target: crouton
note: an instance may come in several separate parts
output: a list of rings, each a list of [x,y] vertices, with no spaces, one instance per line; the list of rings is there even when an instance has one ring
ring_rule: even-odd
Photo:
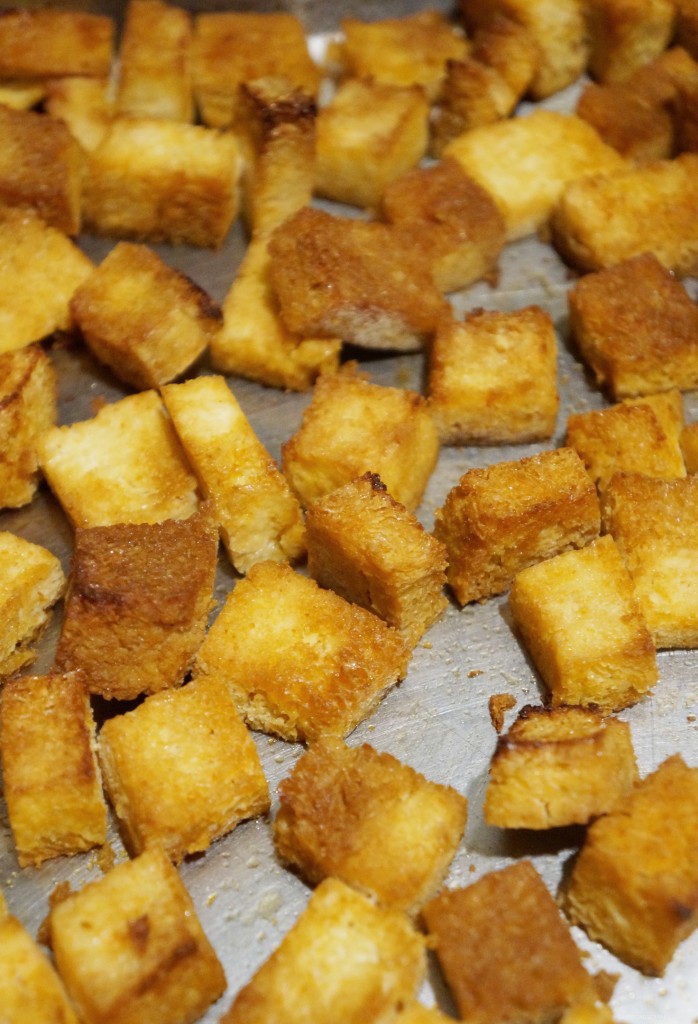
[[[639,701],[657,683],[658,673],[655,647],[633,586],[632,578],[612,537],[605,534],[582,549],[565,552],[523,570],[513,580],[509,602],[514,623],[548,691],[552,707],[568,704],[585,706],[596,705],[605,713],[620,710]]]
[[[117,114],[148,118],[153,117],[185,122],[191,122],[195,116],[192,86],[191,53],[193,31],[191,14],[181,8],[159,0],[129,0],[126,9],[123,29],[120,42],[118,75],[115,104]]]
[[[53,674],[45,676],[28,676],[11,679],[4,684],[0,709],[0,737],[4,790],[19,867],[37,866],[47,859],[86,851],[106,842],[107,812],[96,755],[95,725],[84,680],[79,673]]]
[[[39,1024],[45,1021],[54,1021],[58,1024],[79,1024],[77,1016],[68,999],[67,994],[52,964],[16,917],[8,914],[4,919],[0,914],[0,1004],[3,1009],[3,1019],[6,1024],[22,1024],[29,1021]]]
[[[434,513],[434,535],[446,545],[448,562],[448,582],[461,605],[506,591],[517,573],[526,567],[570,548],[582,547],[599,535],[600,511],[596,492],[580,458],[570,448],[560,448],[524,458],[468,471],[448,493],[442,507]]]
[[[45,8],[37,10],[10,9],[3,11],[0,21],[0,78],[33,79],[78,75],[106,77],[110,72],[116,23],[109,17],[76,10],[58,10]]]
[[[39,485],[38,461],[36,448],[37,441],[42,432],[55,424],[57,413],[57,398],[56,375],[49,355],[38,345],[31,345],[14,351],[0,354],[0,466],[0,505],[4,508],[16,508],[30,503]]]
[[[588,27],[590,36],[589,71],[594,78],[602,82],[619,82],[628,79],[636,69],[648,63],[666,49],[674,35],[675,5],[674,0],[585,0]]]
[[[2,625],[0,632],[0,681],[32,663],[36,656],[35,644],[49,620],[52,606],[63,596],[66,579],[59,559],[45,548],[4,530],[0,535],[0,621]]]
[[[46,96],[43,109],[52,117],[63,121],[85,152],[90,152],[97,148],[103,139],[113,116],[113,101],[111,81],[104,78],[88,78],[76,76],[51,79],[46,83]]]
[[[694,421],[683,426],[680,433],[680,445],[687,473],[692,474],[698,473],[698,421]]]
[[[675,86],[667,80],[662,94],[655,88],[649,91],[631,80],[627,83],[604,85],[592,82],[585,86],[576,105],[575,113],[595,129],[604,142],[616,149],[624,158],[638,163],[661,159],[670,159],[674,154],[675,129],[674,122]]]

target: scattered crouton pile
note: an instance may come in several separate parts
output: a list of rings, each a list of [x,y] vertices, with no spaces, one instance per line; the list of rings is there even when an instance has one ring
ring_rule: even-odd
[[[434,10],[372,22],[345,18],[320,67],[294,14],[192,13],[162,0],[129,0],[120,34],[111,18],[69,10],[4,11],[0,24],[0,509],[30,509],[40,487],[70,534],[70,563],[0,524],[0,752],[8,822],[19,868],[40,871],[46,861],[106,848],[110,817],[120,832],[126,856],[79,890],[54,892],[46,925],[36,942],[0,896],[0,1016],[12,1024],[53,1020],[73,1024],[190,1024],[226,992],[226,974],[178,870],[245,821],[271,814],[276,858],[312,888],[307,905],[275,951],[221,1010],[220,1023],[441,1024],[451,1018],[419,1001],[431,949],[460,1018],[480,1024],[613,1024],[609,987],[587,969],[570,923],[640,973],[659,977],[698,922],[698,769],[674,753],[641,777],[632,740],[632,708],[661,687],[659,651],[698,649],[698,422],[686,422],[683,393],[698,389],[698,309],[685,279],[698,273],[698,1],[682,0],[459,0],[452,20]],[[555,899],[528,856],[456,888],[445,883],[468,826],[467,780],[428,778],[392,755],[346,738],[409,673],[414,650],[445,613],[499,599],[545,696],[505,721],[518,699],[493,692],[489,706],[496,733],[484,795],[483,820],[494,830],[580,828],[582,837]],[[450,294],[496,278],[504,247],[537,232],[569,267],[568,336],[540,304],[455,314]],[[61,422],[53,350],[59,343],[115,380],[123,395],[79,422]],[[307,396],[302,418],[274,461],[234,395],[237,378]],[[165,245],[220,249],[240,219],[248,244],[221,303],[168,262]],[[446,494],[428,531],[419,513],[443,447],[538,445],[534,453],[466,470]],[[568,341],[599,392],[598,408],[569,411],[561,430],[558,352]],[[376,384],[356,361],[358,352],[423,360],[422,391]],[[255,732],[306,746],[274,793],[265,775]],[[54,666],[30,675],[42,632],[60,603]],[[98,266],[80,248],[81,232],[114,240]],[[563,114],[543,102],[578,83],[576,112]],[[227,573],[219,608],[216,571]]]

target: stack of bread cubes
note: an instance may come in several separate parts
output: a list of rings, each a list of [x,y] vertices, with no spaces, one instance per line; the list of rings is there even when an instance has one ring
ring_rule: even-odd
[[[698,309],[686,279],[698,275],[698,0],[459,0],[450,16],[434,10],[371,21],[347,16],[320,63],[312,57],[302,22],[293,13],[194,13],[164,0],[129,0],[121,27],[107,16],[67,9],[7,10],[0,18],[0,501],[4,517],[47,500],[71,537],[67,565],[34,534],[0,527],[0,749],[4,802],[19,869],[40,872],[45,862],[97,851],[103,873],[76,891],[55,890],[41,935],[32,937],[0,890],[0,1018],[10,1024],[189,1024],[211,1013],[224,1024],[443,1024],[451,1018],[421,998],[432,949],[458,1016],[476,1024],[612,1024],[611,987],[589,969],[569,925],[577,925],[633,970],[660,977],[698,922],[698,771],[677,752],[641,775],[632,741],[633,707],[661,688],[659,652],[698,648],[698,422],[687,422],[683,393],[698,389]],[[499,601],[542,689],[538,705],[506,694],[490,694],[493,740],[482,813],[491,829],[543,831],[576,826],[578,851],[555,895],[527,854],[462,886],[447,884],[453,859],[467,844],[469,778],[426,777],[409,764],[350,735],[409,674],[413,653],[445,614],[465,621],[471,604]],[[268,819],[278,862],[308,884],[308,904],[270,957],[228,1001],[222,957],[204,930],[179,868],[250,819]],[[504,249],[536,233],[569,269],[566,327],[539,303],[456,313],[452,295],[497,278]],[[235,391],[239,379],[307,399],[277,462],[259,438]],[[220,250],[240,226],[247,246],[220,302],[167,260],[172,247]],[[87,363],[123,396],[94,402],[90,418],[62,423],[57,351]],[[423,500],[443,451],[521,446],[527,453],[465,470],[441,497],[429,529]],[[600,398],[593,409],[566,409],[558,370],[561,345],[570,346]],[[376,384],[359,362],[398,353],[422,362],[422,389]],[[268,784],[258,735],[304,746],[276,790]],[[50,671],[30,673],[51,620],[58,635]],[[98,264],[80,246],[85,233],[113,241]],[[564,114],[547,101],[576,84],[576,111]],[[110,821],[124,844],[121,860],[110,855]]]

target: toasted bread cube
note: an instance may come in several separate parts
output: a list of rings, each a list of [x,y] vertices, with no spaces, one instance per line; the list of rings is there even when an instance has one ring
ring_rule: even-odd
[[[367,472],[377,473],[394,499],[412,511],[418,506],[438,458],[439,446],[437,431],[424,399],[415,392],[375,384],[356,373],[346,371],[321,377],[316,384],[310,404],[306,407],[299,430],[282,446],[282,468],[305,508],[309,507],[312,502]]]
[[[11,679],[4,684],[0,709],[0,741],[5,797],[18,860],[21,867],[37,866],[47,859],[86,851],[106,842],[107,812],[96,755],[95,725],[84,680],[79,673],[53,674],[45,676],[28,676]]]
[[[683,404],[680,391],[674,390],[627,400],[607,408],[569,415],[567,423],[566,443],[579,454],[602,494],[614,472],[635,472],[661,479],[673,479],[687,476],[680,445],[680,437],[683,424]]]
[[[86,152],[91,152],[101,143],[113,116],[113,102],[111,81],[104,78],[90,78],[74,76],[48,80],[46,84],[46,97],[44,105],[45,111],[54,118],[64,121],[71,133]]]
[[[602,943],[623,961],[650,975],[662,975],[680,943],[695,929],[698,922],[698,866],[694,855],[698,838],[698,769],[688,767],[679,755],[673,755],[646,777],[607,814],[591,825],[564,892],[565,908],[572,921],[582,926],[592,938]]]
[[[348,600],[372,611],[415,643],[442,614],[448,604],[442,590],[445,583],[446,554],[444,546],[424,529],[416,516],[391,497],[379,477],[370,472],[316,501],[309,507],[306,518],[309,574],[322,586],[333,590]]]
[[[640,67],[648,63],[666,49],[674,35],[675,5],[674,0],[585,0],[590,38],[589,70],[593,77],[602,82],[619,82],[627,79]]]
[[[49,8],[37,10],[12,9],[4,11],[0,23],[0,78],[33,79],[80,75],[106,77],[110,71],[116,23],[109,17],[76,10],[53,10]]]
[[[186,855],[206,850],[213,841],[233,830],[240,821],[267,812],[270,803],[268,787],[252,737],[239,716],[224,681],[217,678],[201,678],[178,689],[153,694],[135,709],[107,720],[99,733],[99,755],[108,796],[117,814],[129,851],[136,855],[151,845],[161,845],[173,862],[178,864]]]
[[[239,146],[233,134],[211,131],[203,126],[152,118],[122,117],[113,120],[101,143],[89,154],[87,174],[83,190],[83,215],[85,227],[96,234],[147,241],[215,248],[221,247],[238,212],[238,179],[240,168]]]
[[[79,1024],[77,1016],[69,1001],[64,988],[53,966],[17,918],[8,914],[5,918],[0,915],[0,1004],[2,1008],[4,1024]]]
[[[571,548],[583,547],[599,535],[600,512],[597,494],[580,458],[569,447],[547,451],[520,460],[502,462],[488,467],[469,470],[449,492],[442,507],[434,513],[434,534],[446,546],[448,562],[447,574],[449,584],[461,606],[506,591],[517,573],[527,567]]]
[[[169,519],[184,519],[198,507],[197,484],[163,404],[156,391],[143,391],[102,407],[93,418],[48,430],[41,435],[38,443],[39,465],[72,524],[82,527],[123,523],[154,523]]]
[[[615,719],[605,718],[593,708],[567,707],[545,708],[525,706],[507,733],[499,739],[491,761],[484,805],[485,820],[488,824],[506,828],[546,829],[576,824],[587,824],[591,819],[607,812],[617,800],[632,788],[638,777],[629,724]]]
[[[280,315],[288,330],[304,336],[334,336],[361,346],[380,349],[417,350],[434,331],[439,317],[448,306],[433,282],[427,261],[420,249],[415,250],[409,235],[385,224],[335,215],[319,209],[305,207],[277,228],[269,241],[271,283],[279,302]]]
[[[585,87],[576,106],[575,113],[595,128],[603,141],[614,148],[625,158],[639,163],[654,160],[671,158],[674,154],[675,129],[672,102],[675,96],[675,88],[668,82],[664,97],[660,97],[654,92],[649,94],[632,82],[607,85],[590,83]]]
[[[605,534],[582,549],[565,552],[523,570],[514,578],[509,599],[514,622],[550,696],[552,707],[568,704],[585,706],[596,705],[604,712],[618,711],[639,701],[657,683],[658,673],[655,646],[640,606],[630,574],[612,537]]]
[[[176,870],[160,847],[152,847],[134,859],[118,864],[101,878],[88,884],[53,907],[50,916],[51,941],[58,971],[82,1019],[90,1024],[160,1024],[164,1019],[175,1024],[191,1024],[223,993],[226,984],[223,969],[201,926],[190,897]]]
[[[438,429],[442,445],[525,443],[550,438],[555,428],[559,403],[557,384],[557,342],[551,315],[539,306],[530,306],[510,312],[475,310],[459,321],[450,316],[442,317],[429,352],[428,387],[429,407]]]
[[[467,801],[455,789],[432,782],[389,754],[380,753],[367,744],[353,749],[340,740],[326,739],[313,744],[297,763],[292,773],[279,786],[280,807],[274,822],[274,843],[281,860],[297,869],[313,885],[328,876],[336,877],[385,905],[414,915],[425,901],[436,894],[454,856],[467,822]],[[412,851],[409,858],[403,857],[406,842]]]
[[[283,563],[267,561],[254,565],[228,596],[197,654],[193,676],[217,676],[226,682],[239,712],[250,727],[292,741],[311,741],[325,735],[345,736],[376,707],[384,692],[404,676],[410,657],[410,647],[398,632],[371,613],[324,589]]]
[[[468,131],[455,139],[444,149],[444,156],[452,156],[462,165],[465,172],[487,189],[499,205],[505,218],[508,241],[536,232],[545,225],[559,197],[569,183],[595,173],[616,170],[625,166],[625,162],[618,152],[604,143],[592,127],[576,115],[538,109],[527,116],[509,119]]]
[[[52,606],[59,600],[65,589],[66,579],[59,559],[43,547],[4,530],[0,535],[0,662],[0,680],[11,675],[32,662],[37,654],[33,646],[49,620]]]
[[[268,559],[283,561],[296,559],[305,553],[305,530],[301,508],[287,481],[257,437],[225,380],[222,376],[204,376],[163,388],[162,396],[187,456],[197,475],[203,492],[210,504],[232,564],[242,574],[257,562]]]
[[[499,1024],[507,1019],[541,1024],[556,1019],[566,1007],[593,996],[593,982],[583,966],[581,956],[554,900],[531,861],[523,860],[506,868],[488,873],[470,886],[443,892],[424,907],[423,913],[429,933],[435,940],[438,960],[461,1017],[482,1024]]]
[[[57,413],[57,399],[56,376],[50,357],[39,345],[31,345],[14,351],[0,354],[0,449],[2,456],[0,463],[0,505],[5,508],[16,508],[30,503],[39,484],[38,463],[36,448],[38,439],[42,432],[55,424]]]
[[[71,311],[86,343],[97,359],[109,367],[119,379],[139,390],[156,388],[182,375],[201,355],[220,326],[223,314],[207,293],[184,274],[167,265],[157,253],[142,244],[120,242],[112,249],[86,281],[76,289],[71,302]]]
[[[403,173],[416,166],[425,154],[429,136],[428,128],[429,106],[423,89],[419,86],[403,86],[363,79],[352,78],[340,84],[328,104],[320,110],[317,120],[317,136],[315,188],[318,195],[343,203],[375,209],[386,185]]]
[[[316,97],[320,82],[320,72],[310,56],[303,26],[299,18],[289,13],[224,12],[198,13],[195,19],[193,76],[195,96],[203,123],[216,128],[235,126],[240,106],[240,87],[243,83],[267,76],[282,76],[312,97]]]
[[[694,421],[683,426],[680,433],[680,445],[687,473],[694,474],[698,472],[698,421]]]
[[[216,526],[205,508],[183,521],[169,520],[159,523],[123,524],[77,529],[62,629],[56,654],[56,665],[64,670],[82,669],[88,691],[110,699],[126,700],[181,684],[202,641],[212,604],[218,540]]]
[[[288,1024],[299,1024],[311,1018],[315,1024],[364,1024],[368,1020],[392,1020],[398,1008],[413,1000],[426,972],[424,939],[401,912],[376,906],[372,901],[335,878],[324,880],[313,893],[306,908],[276,950],[237,995],[229,1010],[221,1019],[221,1024],[244,1024],[256,1017],[261,1020],[283,1019]]]
[[[385,188],[381,200],[381,212],[387,221],[411,233],[415,245],[421,247],[430,266],[434,282],[441,292],[450,292],[463,288],[495,272],[505,239],[504,219],[496,203],[485,189],[464,173],[460,165],[452,158],[447,158],[439,163],[414,169],[395,179]]]
[[[181,8],[159,0],[128,0],[119,52],[119,67],[115,106],[117,114],[148,118],[161,118],[190,123],[194,117],[191,58],[193,30],[191,14]]]
[[[651,250],[664,266],[683,278],[698,271],[698,154],[685,153],[672,160],[651,162],[640,166],[592,175],[568,184],[562,193],[551,217],[552,240],[562,257],[583,271],[601,269]]]

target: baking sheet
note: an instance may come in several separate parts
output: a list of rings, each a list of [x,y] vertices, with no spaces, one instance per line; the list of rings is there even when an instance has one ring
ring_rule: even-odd
[[[432,780],[452,785],[469,798],[469,824],[445,884],[454,887],[469,884],[485,873],[525,857],[532,860],[553,892],[583,833],[578,828],[545,833],[507,832],[486,826],[481,812],[489,762],[496,740],[486,704],[492,693],[512,693],[518,706],[506,715],[508,725],[524,703],[539,703],[543,695],[532,667],[511,628],[506,596],[460,610],[453,603],[416,649],[406,679],[387,695],[377,711],[348,738],[350,745],[366,742],[405,761]],[[258,734],[254,735],[274,799],[270,818],[245,823],[180,868],[203,924],[225,968],[229,989],[201,1020],[207,1024],[217,1020],[243,984],[274,949],[305,906],[310,890],[275,861],[269,825],[277,806],[276,786],[291,770],[303,748]],[[451,298],[458,313],[473,308],[514,309],[535,302],[551,311],[558,332],[561,406],[555,436],[545,444],[443,449],[418,515],[430,529],[434,511],[467,469],[528,455],[562,443],[568,413],[606,405],[568,348],[565,299],[571,275],[549,246],[531,237],[506,248],[496,289],[481,283]],[[698,651],[659,653],[660,680],[652,696],[619,716],[630,722],[640,771],[643,776],[671,754],[680,752],[690,765],[698,765]],[[589,969],[603,969],[620,976],[611,1003],[618,1022],[692,1024],[698,1021],[698,932],[680,947],[663,979],[649,979],[626,967],[575,928],[574,937],[589,956]],[[95,854],[53,860],[36,869],[18,870],[4,804],[0,801],[0,882],[10,909],[34,935],[48,910],[48,895],[58,882],[68,881],[74,890],[101,874]],[[51,353],[59,378],[61,424],[91,417],[97,400],[113,401],[129,393],[80,346],[54,346]],[[230,377],[229,382],[257,434],[274,457],[297,428],[310,395],[280,392]],[[156,251],[221,301],[226,294],[244,250],[245,238],[238,222],[220,252],[158,246]],[[47,546],[69,567],[73,531],[45,485],[29,509],[0,512],[0,527]],[[360,364],[377,384],[422,389],[423,361],[421,355],[373,356],[363,353]],[[417,10],[421,4],[369,4],[340,6],[299,2],[291,6],[311,28],[327,28],[328,10],[372,18]],[[31,672],[50,670],[61,619],[58,607]],[[433,969],[421,999],[454,1013],[437,971]],[[216,586],[216,597],[221,603],[236,577],[222,555]],[[98,262],[114,243],[82,237],[79,244]],[[543,105],[572,110],[577,90],[573,87]],[[118,860],[126,856],[112,820],[108,836]],[[698,419],[698,396],[685,394],[687,420]],[[313,36],[314,53],[323,48],[324,36]],[[204,357],[196,372],[211,371]],[[693,297],[697,282],[686,282]]]

